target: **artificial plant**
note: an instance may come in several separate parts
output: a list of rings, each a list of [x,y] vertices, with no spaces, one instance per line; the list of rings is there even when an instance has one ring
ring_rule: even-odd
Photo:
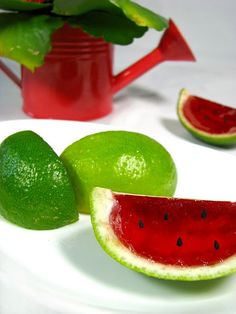
[[[43,64],[45,55],[52,49],[51,40],[52,34],[66,23],[68,23],[73,27],[80,27],[86,32],[96,37],[102,37],[108,42],[115,44],[126,45],[131,44],[134,38],[141,38],[150,27],[160,32],[168,26],[168,22],[165,18],[134,2],[129,0],[30,0],[0,0],[0,7],[3,11],[0,14],[0,55],[18,62],[32,71]]]

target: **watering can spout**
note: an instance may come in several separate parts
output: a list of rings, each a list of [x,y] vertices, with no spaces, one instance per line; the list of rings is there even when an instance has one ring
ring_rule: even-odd
[[[136,79],[155,66],[165,61],[196,61],[196,60],[190,48],[182,35],[172,20],[169,20],[169,28],[165,31],[157,48],[152,51],[141,59],[123,71],[113,78],[113,93],[116,93],[128,85]]]

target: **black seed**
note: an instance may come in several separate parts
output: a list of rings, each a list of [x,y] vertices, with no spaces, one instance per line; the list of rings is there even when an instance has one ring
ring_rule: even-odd
[[[144,224],[140,219],[138,223],[139,227],[140,228],[144,228]]]
[[[169,217],[168,213],[165,213],[164,216],[164,220],[166,220],[167,221]]]
[[[206,219],[207,215],[207,211],[204,209],[201,214],[201,218],[204,219]]]
[[[209,120],[209,116],[205,115],[204,118],[204,120],[207,120],[205,121]]]
[[[220,245],[219,244],[215,239],[214,243],[214,247],[217,251],[220,247]]]
[[[181,247],[183,244],[183,242],[181,238],[179,237],[177,240],[177,244],[176,242],[177,246]]]

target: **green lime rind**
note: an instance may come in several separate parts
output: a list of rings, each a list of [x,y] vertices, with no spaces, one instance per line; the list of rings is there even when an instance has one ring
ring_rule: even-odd
[[[89,135],[73,143],[64,150],[61,157],[69,173],[75,188],[77,200],[78,211],[82,213],[89,213],[90,202],[89,201],[90,195],[94,187],[98,186],[122,192],[138,194],[144,194],[168,196],[172,196],[175,191],[177,183],[177,171],[173,160],[168,151],[159,143],[153,139],[145,135],[139,133],[124,131],[107,131]]]
[[[236,144],[236,132],[232,133],[218,134],[211,134],[198,129],[193,126],[186,118],[183,113],[183,108],[186,101],[190,95],[188,91],[186,89],[182,89],[180,92],[177,105],[177,114],[182,125],[195,137],[200,140],[209,144],[210,144],[218,146],[231,146]]]
[[[210,280],[226,276],[236,272],[236,256],[233,256],[222,262],[211,266],[189,267],[185,267],[166,265],[146,259],[135,254],[121,243],[114,233],[109,223],[109,217],[112,210],[114,200],[111,190],[100,188],[95,188],[91,196],[91,221],[96,238],[100,245],[107,254],[122,265],[137,272],[139,272],[149,276],[167,280],[190,281]]]
[[[20,131],[6,138],[0,146],[0,213],[4,218],[17,225],[25,228],[39,230],[55,229],[72,223],[78,220],[78,214],[73,187],[67,173],[67,171],[62,162],[49,145],[38,135],[31,131]]]

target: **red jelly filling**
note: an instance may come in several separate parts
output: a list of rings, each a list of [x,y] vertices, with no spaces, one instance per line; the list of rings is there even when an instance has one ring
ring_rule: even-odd
[[[183,111],[184,115],[191,124],[198,129],[210,133],[215,134],[232,133],[236,133],[236,109],[235,109],[215,103],[195,96],[190,96],[186,101],[185,106],[184,104]]]
[[[141,256],[163,264],[186,266],[194,266],[211,265],[219,262],[235,254],[236,250],[236,203],[227,202],[205,201],[201,201],[147,197],[116,194],[114,196],[116,201],[109,218],[112,227],[116,235],[123,244],[135,253]]]

